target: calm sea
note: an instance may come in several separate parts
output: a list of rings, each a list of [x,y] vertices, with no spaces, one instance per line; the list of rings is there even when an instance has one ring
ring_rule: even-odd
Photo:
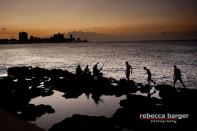
[[[77,65],[80,64],[84,68],[87,63],[91,69],[95,63],[99,62],[101,67],[104,64],[103,70],[104,76],[119,79],[125,77],[125,61],[129,62],[133,68],[133,73],[130,79],[146,84],[146,78],[147,76],[143,68],[145,66],[150,69],[153,75],[153,79],[158,83],[162,83],[173,84],[173,65],[177,65],[181,69],[183,81],[188,88],[197,88],[197,42],[171,41],[166,41],[164,42],[125,42],[81,43],[59,44],[22,44],[4,45],[0,45],[0,76],[4,76],[8,67],[19,66],[35,66],[47,68],[59,68],[68,70],[74,72]],[[91,98],[87,98],[84,94],[76,99],[66,99],[62,97],[62,93],[56,91],[54,95],[46,98],[40,97],[32,100],[31,103],[38,104],[49,104],[57,111],[53,114],[47,114],[40,117],[34,123],[46,129],[50,128],[55,123],[59,122],[65,118],[75,114],[100,115],[104,115],[108,117],[112,116],[113,114],[119,106],[119,101],[125,98],[125,96],[118,98],[114,96],[102,96],[103,101],[97,105]],[[177,87],[181,86],[178,82]]]

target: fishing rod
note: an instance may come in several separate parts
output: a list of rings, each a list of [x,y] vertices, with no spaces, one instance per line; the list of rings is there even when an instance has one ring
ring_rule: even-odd
[[[105,64],[104,62],[103,65],[101,66],[101,70]]]
[[[105,64],[107,60],[105,58],[105,60],[102,66],[101,65],[101,70]]]

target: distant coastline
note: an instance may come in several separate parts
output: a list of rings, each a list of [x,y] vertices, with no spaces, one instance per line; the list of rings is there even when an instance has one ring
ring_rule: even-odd
[[[197,39],[188,38],[168,39],[145,39],[137,40],[139,39],[133,40],[114,40],[116,39],[108,40],[103,40],[98,34],[97,38],[96,36],[97,40],[91,40],[91,34],[90,36],[86,36],[77,34],[77,32],[70,32],[66,34],[60,33],[54,34],[50,36],[52,37],[44,38],[32,36],[28,37],[28,33],[26,32],[19,32],[18,37],[18,39],[8,39],[6,38],[0,39],[0,44],[34,44],[51,43],[85,43],[90,41],[85,38],[87,37],[88,39],[89,37],[91,42],[102,43],[120,43],[129,42],[127,43],[136,42],[147,42],[145,43],[154,42],[197,42]],[[65,37],[65,35],[68,36],[70,37]],[[77,36],[76,38],[72,36]]]
[[[69,38],[67,38],[63,35],[65,34],[58,33],[56,34],[52,34],[54,35],[48,38],[43,38],[31,36],[30,37],[29,39],[28,34],[27,32],[19,32],[19,39],[0,39],[0,44],[19,44],[32,43],[30,44],[39,43],[65,43],[80,42],[89,42],[86,39],[82,40],[79,38],[74,38],[72,34],[71,33]]]
[[[103,43],[107,42],[116,43],[129,42],[127,43],[132,42],[171,42],[169,41],[178,42],[197,42],[197,39],[174,39],[170,40],[171,39],[167,40],[135,40],[127,41],[129,40],[121,41],[102,41],[98,43]]]

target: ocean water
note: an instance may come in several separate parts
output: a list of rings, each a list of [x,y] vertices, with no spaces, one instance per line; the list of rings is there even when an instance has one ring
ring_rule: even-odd
[[[112,77],[118,79],[125,77],[125,61],[129,62],[133,68],[133,73],[131,77],[134,81],[146,83],[146,78],[147,76],[142,68],[145,66],[150,69],[153,75],[153,79],[158,83],[164,83],[173,84],[173,65],[177,65],[181,69],[182,73],[183,80],[187,87],[194,88],[197,83],[196,79],[197,77],[197,42],[182,42],[169,41],[167,42],[137,42],[95,43],[82,43],[60,44],[24,44],[4,45],[0,45],[0,75],[6,75],[6,71],[8,67],[19,66],[37,66],[47,68],[59,68],[68,70],[74,72],[78,63],[84,68],[88,64],[92,71],[92,67],[95,63],[99,62],[101,67],[104,62],[103,72],[106,77]]]
[[[92,43],[88,43],[46,44],[22,44],[4,45],[0,45],[0,76],[5,76],[7,68],[15,66],[37,66],[51,69],[54,68],[58,68],[65,69],[72,72],[75,72],[76,67],[79,63],[84,68],[88,64],[91,69],[94,64],[98,62],[100,67],[104,64],[103,70],[104,76],[119,79],[125,77],[125,61],[129,62],[133,69],[133,73],[130,78],[139,83],[146,84],[147,75],[143,68],[145,66],[150,69],[153,75],[152,78],[158,83],[173,84],[173,65],[177,65],[181,69],[183,80],[187,88],[197,88],[197,42],[172,41],[158,42],[154,42],[114,42]],[[52,125],[61,121],[67,117],[70,117],[74,114],[97,116],[103,115],[107,117],[111,117],[119,107],[119,101],[125,98],[125,96],[120,97],[110,96],[101,96],[102,102],[96,104],[91,97],[89,98],[83,94],[76,99],[66,99],[62,97],[63,93],[55,92],[54,95],[47,97],[40,97],[32,99],[31,103],[36,105],[41,104],[47,104],[52,106],[55,110],[55,114],[46,114],[36,119],[36,121],[32,122],[45,129],[49,129]],[[177,87],[182,87],[180,83],[177,83]]]

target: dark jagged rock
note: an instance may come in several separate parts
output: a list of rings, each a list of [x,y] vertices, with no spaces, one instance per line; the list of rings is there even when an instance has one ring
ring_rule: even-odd
[[[27,106],[20,110],[19,117],[23,118],[25,120],[31,121],[35,121],[37,117],[39,117],[46,113],[51,114],[49,113],[54,113],[55,111],[51,106],[47,105],[43,105],[43,104],[36,106],[32,104],[28,104]]]
[[[8,76],[11,76],[17,78],[23,78],[28,76],[29,74],[29,69],[32,67],[11,67],[13,68],[8,68],[7,72]]]
[[[31,99],[40,96],[45,96],[52,95],[54,90],[60,91],[65,93],[64,98],[76,98],[85,93],[88,97],[90,93],[92,98],[96,104],[98,104],[102,95],[112,95],[119,96],[126,95],[127,99],[119,101],[122,108],[118,109],[114,115],[110,118],[100,117],[93,117],[76,115],[70,118],[68,118],[59,124],[54,125],[50,130],[52,131],[57,130],[59,131],[64,130],[75,130],[79,129],[86,130],[109,130],[132,129],[138,131],[150,130],[154,131],[161,130],[168,130],[197,129],[196,124],[197,104],[195,101],[197,98],[197,90],[191,89],[183,89],[179,88],[177,89],[169,85],[158,85],[154,87],[159,93],[160,99],[151,97],[150,91],[152,87],[140,83],[136,83],[133,81],[124,79],[116,80],[112,78],[99,77],[96,81],[92,75],[86,75],[82,74],[79,76],[65,70],[57,69],[51,69],[53,70],[39,68],[27,67],[13,67],[8,69],[8,76],[0,79],[1,92],[0,93],[0,107],[2,107],[15,112],[17,111],[21,111],[21,116],[26,119],[33,120],[45,113],[52,113],[55,111],[48,106],[41,105],[37,107],[33,105],[28,104]],[[140,120],[138,116],[142,113],[184,113],[189,114],[189,118],[186,120],[181,120],[176,124],[156,124],[158,123],[151,124],[145,121]],[[138,91],[143,93],[147,93],[147,97],[134,94]]]
[[[103,127],[102,130],[118,130],[126,129],[138,131],[142,131],[147,130],[156,131],[160,130],[161,131],[183,131],[188,130],[195,131],[197,128],[196,117],[197,119],[197,109],[196,107],[197,103],[191,103],[192,97],[194,98],[197,97],[197,91],[190,89],[172,89],[172,87],[168,85],[160,85],[156,87],[160,92],[161,96],[163,96],[163,99],[154,98],[137,95],[133,94],[134,95],[127,95],[127,99],[119,101],[122,108],[119,108],[116,112],[111,118],[107,118],[103,117],[105,123],[100,122],[100,117],[96,117],[76,115],[70,118],[67,118],[63,121],[54,125],[49,131],[73,130],[101,130],[101,129],[96,126]],[[174,114],[189,114],[189,117],[187,119],[183,119],[177,120],[177,123],[152,123],[148,121],[140,119],[140,115],[146,113],[161,114],[165,114],[169,113]],[[170,91],[170,95],[175,94],[178,98],[172,101],[174,102],[169,101],[169,98],[166,99],[167,95],[167,91]],[[180,101],[179,103],[180,98],[187,100],[185,101]],[[106,123],[112,128],[105,127]],[[95,126],[95,125],[91,122],[99,124]],[[95,128],[91,128],[93,124]]]
[[[51,69],[53,70],[44,69],[37,67],[36,68],[30,67],[13,67],[8,69],[8,76],[15,79],[18,79],[26,81],[26,79],[31,79],[28,81],[30,86],[33,88],[32,91],[39,92],[41,92],[36,95],[36,92],[35,95],[36,96],[41,93],[43,94],[42,89],[36,88],[43,82],[44,89],[52,90],[56,90],[67,93],[64,95],[67,96],[75,96],[75,97],[84,92],[96,94],[97,94],[98,97],[100,94],[107,95],[113,95],[120,96],[125,94],[129,94],[131,92],[135,92],[137,91],[137,87],[135,82],[131,80],[129,81],[125,79],[122,79],[119,81],[116,80],[111,78],[111,79],[103,77],[99,77],[99,79],[95,80],[94,80],[93,76],[89,75],[83,75],[79,77],[78,77],[74,74],[67,71],[64,71],[60,69]],[[113,82],[117,82],[117,86],[113,86],[112,84]]]
[[[77,98],[83,94],[80,92],[75,92],[73,93],[67,93],[62,96],[66,98],[68,99],[71,98]]]
[[[114,95],[118,96],[125,95],[139,91],[143,93],[147,93],[149,97],[151,96],[150,92],[151,88],[148,84],[144,86],[131,80],[121,79],[119,81],[112,78],[98,77],[100,79],[94,80],[93,76],[89,75],[82,75],[78,78],[76,75],[65,70],[58,69],[54,69],[50,70],[37,67],[36,68],[30,67],[13,67],[8,69],[8,77],[1,79],[0,83],[6,86],[4,97],[7,92],[7,96],[11,96],[13,97],[13,93],[15,97],[26,96],[29,100],[38,96],[45,96],[52,95],[54,90],[60,91],[65,93],[64,98],[76,98],[82,94],[82,93],[93,94],[92,96],[96,103],[98,102],[100,96],[105,95]],[[175,89],[174,87],[167,85],[158,85],[154,88],[159,91],[159,95],[164,99],[162,103],[170,103],[173,105],[179,106],[182,104],[177,104],[179,100],[186,101],[190,98],[191,102],[191,96],[196,98],[196,95],[187,95],[193,93],[185,89]],[[186,95],[188,99],[184,99]],[[113,83],[117,83],[114,86]]]
[[[74,115],[70,118],[66,118],[65,120],[58,124],[56,124],[48,131],[75,131],[79,130],[90,131],[104,131],[108,130],[109,131],[122,131],[119,128],[114,125],[112,120],[105,118],[107,117],[102,116],[98,117],[92,116]]]
[[[159,95],[163,98],[166,99],[172,99],[177,96],[177,91],[176,90],[173,86],[167,85],[158,85],[154,88],[160,91]]]
[[[42,79],[46,77],[56,78],[59,77],[71,77],[73,74],[67,71],[64,71],[60,69],[54,69],[50,70],[37,67],[33,68],[34,67],[10,67],[12,68],[8,68],[7,72],[8,76],[10,76],[16,78],[32,78],[36,77],[37,78]]]
[[[150,85],[144,85],[146,86],[141,86],[139,89],[140,92],[145,93],[149,93],[151,89]]]
[[[53,94],[53,91],[48,89],[46,89],[41,86],[41,81],[42,83],[46,79],[44,74],[46,73],[46,69],[27,67],[14,67],[8,69],[8,76],[0,79],[0,84],[1,88],[0,95],[0,107],[10,111],[12,112],[16,112],[22,109],[28,108],[27,107],[28,103],[32,100],[30,99],[40,96],[48,96]],[[43,72],[40,74],[35,75],[35,71],[39,72]],[[34,77],[37,76],[39,77]],[[42,78],[40,77],[43,76]]]
[[[133,129],[137,131],[150,130],[157,131],[155,130],[159,130],[166,131],[164,130],[176,131],[189,130],[193,130],[197,129],[197,123],[196,119],[197,109],[197,103],[195,102],[191,102],[196,99],[197,95],[197,91],[192,89],[176,89],[171,86],[167,85],[159,85],[155,88],[160,91],[160,95],[164,99],[160,99],[142,96],[136,95],[128,95],[126,100],[120,100],[120,104],[123,108],[118,109],[116,113],[114,114],[112,118],[116,123],[119,127]],[[150,123],[150,121],[144,121],[140,119],[140,114],[145,114],[143,113],[156,114],[154,113],[159,114],[157,113],[164,114],[170,113],[173,114],[187,114],[190,116],[186,119],[177,120],[177,124],[167,123]]]

